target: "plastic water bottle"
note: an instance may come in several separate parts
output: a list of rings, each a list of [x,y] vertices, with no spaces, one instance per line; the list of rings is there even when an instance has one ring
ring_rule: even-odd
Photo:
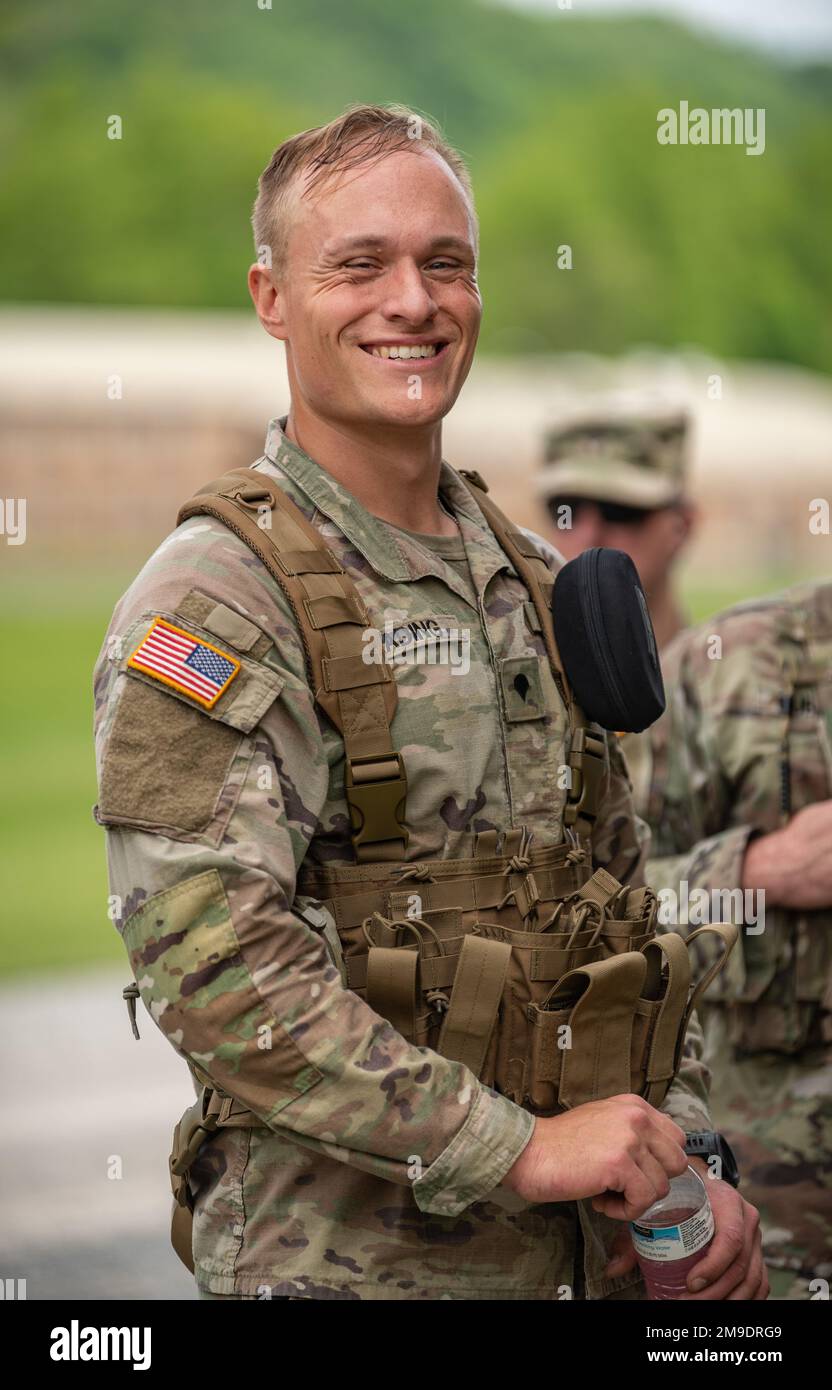
[[[668,1194],[649,1207],[630,1227],[634,1246],[650,1300],[675,1300],[687,1291],[686,1280],[691,1270],[703,1257],[714,1236],[714,1221],[705,1185],[692,1167],[688,1166],[685,1173],[672,1179]]]

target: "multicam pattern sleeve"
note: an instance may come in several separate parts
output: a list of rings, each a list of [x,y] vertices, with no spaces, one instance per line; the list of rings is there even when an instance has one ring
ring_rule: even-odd
[[[119,908],[118,922],[145,1006],[171,1044],[196,1072],[298,1142],[391,1181],[409,1185],[422,1210],[453,1216],[494,1188],[525,1146],[533,1128],[532,1116],[480,1084],[463,1065],[411,1045],[343,984],[323,941],[294,911],[296,872],[320,823],[338,740],[318,719],[305,675],[303,650],[284,598],[241,541],[218,525],[192,520],[165,542],[118,605],[95,674],[97,752],[100,790],[97,818],[106,826],[111,891]],[[212,709],[197,708],[185,693],[129,666],[130,657],[157,616],[240,664],[240,670]]]
[[[779,744],[784,727],[779,701],[786,682],[773,610],[766,609],[763,630],[768,626],[768,643],[757,644],[760,616],[750,604],[731,615],[679,635],[668,651],[673,680],[668,686],[666,712],[650,731],[652,755],[650,784],[644,809],[652,828],[653,840],[647,871],[649,881],[661,897],[664,920],[685,932],[708,920],[737,920],[730,895],[741,885],[745,850],[763,815],[773,830],[779,822]],[[708,1002],[740,995],[745,990],[748,943],[742,934],[724,969],[709,990]],[[749,786],[747,770],[756,761],[756,779],[763,793],[754,807],[741,789]],[[717,948],[712,938],[696,943],[696,961],[705,970]],[[695,902],[708,901],[707,915],[690,917],[691,896]],[[709,905],[718,904],[716,916]]]
[[[678,671],[662,721],[651,730],[653,769],[646,811],[656,836],[648,870],[649,882],[664,893],[683,930],[709,920],[734,920],[742,925],[738,945],[709,993],[708,1001],[730,1006],[733,1043],[750,1052],[768,1048],[796,1051],[828,986],[829,951],[820,913],[803,914],[767,904],[753,888],[743,888],[743,860],[751,835],[776,831],[805,806],[829,799],[832,793],[831,686],[832,585],[809,585],[742,604],[679,637],[671,650]]]
[[[708,641],[720,635],[700,629],[679,636],[670,649],[667,667],[674,675],[668,683],[666,711],[649,732],[652,754],[650,783],[645,806],[639,808],[652,826],[652,844],[648,867],[649,882],[656,890],[678,893],[682,882],[708,890],[740,882],[742,863],[752,825],[730,824],[732,795],[729,767],[721,766],[722,748],[718,721],[721,710],[740,709],[744,696],[736,681],[736,658],[730,652],[728,666],[708,657]],[[743,678],[749,659],[742,658]]]

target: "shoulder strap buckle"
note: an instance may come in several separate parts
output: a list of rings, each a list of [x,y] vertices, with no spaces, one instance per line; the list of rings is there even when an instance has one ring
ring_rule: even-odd
[[[353,844],[358,862],[382,859],[402,859],[408,840],[408,832],[402,818],[407,790],[406,773],[401,753],[383,753],[346,759],[345,792],[350,812]]]
[[[569,758],[569,766],[572,776],[564,813],[564,824],[576,830],[578,834],[591,834],[600,806],[602,785],[606,769],[605,743],[603,738],[582,725],[574,731]]]

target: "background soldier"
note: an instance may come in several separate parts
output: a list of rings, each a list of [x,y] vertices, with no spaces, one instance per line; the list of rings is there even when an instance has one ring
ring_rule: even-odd
[[[701,1063],[689,1048],[660,1110],[633,1094],[614,1093],[545,1119],[528,1113],[528,1085],[553,1086],[527,1062],[528,1018],[502,984],[518,959],[505,934],[545,926],[551,908],[587,883],[599,913],[620,880],[638,883],[643,853],[618,748],[600,740],[597,796],[570,793],[559,774],[570,759],[571,702],[561,699],[548,657],[551,572],[527,537],[505,527],[473,476],[466,482],[441,460],[441,424],[470,368],[482,310],[476,283],[476,223],[466,167],[426,121],[406,111],[368,107],[284,143],[263,174],[254,216],[256,245],[271,247],[273,268],[251,267],[249,285],[262,326],[286,344],[292,410],[270,428],[264,457],[195,498],[118,606],[96,672],[99,820],[106,826],[111,884],[125,905],[120,924],[143,1002],[202,1087],[199,1114],[184,1117],[173,1152],[179,1212],[194,1202],[193,1259],[199,1288],[206,1296],[360,1298],[639,1296],[631,1253],[606,1268],[614,1237],[685,1167],[684,1132],[709,1128]],[[755,1211],[725,1182],[712,1183],[717,1237],[697,1271],[705,1298],[766,1296]],[[431,634],[455,631],[471,640],[466,675],[440,663],[392,663]],[[569,954],[554,931],[526,965],[531,999],[543,1003]],[[363,662],[355,634],[384,631],[386,665]],[[650,915],[650,897],[635,891],[632,929]],[[536,1208],[505,1211],[504,1190]],[[573,1049],[578,1072],[594,1050]],[[491,927],[472,932],[485,905]],[[191,1259],[191,1233],[178,1246]]]
[[[648,732],[654,747],[652,786],[641,810],[650,821],[654,843],[647,873],[650,884],[691,901],[690,926],[703,921],[694,892],[704,890],[720,920],[726,920],[724,902],[714,906],[712,893],[733,894],[736,922],[742,889],[745,923],[739,946],[705,1006],[706,1055],[713,1072],[712,1106],[715,1122],[736,1150],[745,1193],[763,1214],[765,1259],[772,1269],[772,1293],[778,1297],[821,1296],[832,1274],[832,738],[832,584],[799,586],[776,597],[746,601],[680,637],[670,651],[678,673],[665,716]]]
[[[552,539],[567,561],[589,548],[601,546],[623,550],[633,559],[646,594],[666,684],[675,674],[668,662],[668,644],[687,623],[674,587],[673,570],[695,524],[695,509],[686,492],[689,444],[689,419],[683,411],[648,409],[625,412],[599,408],[596,412],[550,430],[544,444],[545,465],[537,480],[537,493],[546,506],[552,526]],[[645,802],[650,779],[651,742],[646,734],[627,734],[620,739],[638,804]]]
[[[686,493],[688,417],[680,411],[613,412],[600,410],[548,432],[544,444],[544,466],[537,480],[537,494],[545,504],[552,524],[552,541],[568,561],[589,547],[601,546],[619,549],[631,556],[642,580],[659,649],[665,647],[685,623],[673,582],[673,568],[691,533],[696,511]]]

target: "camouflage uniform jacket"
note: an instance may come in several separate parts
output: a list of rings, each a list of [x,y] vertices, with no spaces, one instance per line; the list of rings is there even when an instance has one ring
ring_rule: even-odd
[[[659,892],[676,895],[681,917],[693,927],[706,920],[745,920],[739,944],[709,996],[709,1004],[728,1009],[728,1037],[740,1050],[791,1053],[832,1040],[832,913],[765,909],[765,917],[755,921],[760,904],[747,895],[740,901],[743,856],[752,833],[775,831],[803,806],[832,797],[832,584],[800,586],[778,596],[746,602],[680,635],[667,651],[672,678],[666,713],[650,732],[652,766],[647,797],[637,805],[654,832],[647,879]]]
[[[634,1283],[635,1277],[602,1278],[615,1225],[581,1202],[507,1210],[489,1197],[531,1137],[533,1116],[479,1082],[464,1066],[409,1043],[343,985],[319,937],[292,911],[300,863],[354,863],[343,787],[344,743],[312,701],[300,637],[282,591],[242,541],[212,518],[192,518],[164,541],[118,604],[95,672],[99,821],[106,825],[111,890],[122,902],[119,924],[146,1008],[182,1058],[261,1117],[267,1128],[217,1131],[197,1162],[194,1250],[197,1284],[214,1294],[271,1294],[339,1298],[564,1298],[563,1286],[595,1298]],[[396,665],[399,705],[391,728],[407,769],[408,860],[469,856],[479,830],[527,826],[540,844],[564,839],[558,769],[566,760],[567,721],[523,587],[462,480],[443,463],[439,491],[460,528],[477,596],[447,561],[371,515],[327,473],[287,440],[275,421],[258,467],[276,479],[321,533],[355,583],[377,629],[392,611],[418,629],[431,618],[470,632],[470,669],[465,676],[444,665]],[[128,658],[159,614],[173,624],[239,657],[243,670],[209,714],[171,687],[126,671]],[[593,845],[594,859],[621,880],[638,881],[645,851],[617,747]],[[707,1128],[705,1073],[697,1031],[664,1106],[686,1129]],[[513,683],[523,670],[542,714],[530,720]]]

